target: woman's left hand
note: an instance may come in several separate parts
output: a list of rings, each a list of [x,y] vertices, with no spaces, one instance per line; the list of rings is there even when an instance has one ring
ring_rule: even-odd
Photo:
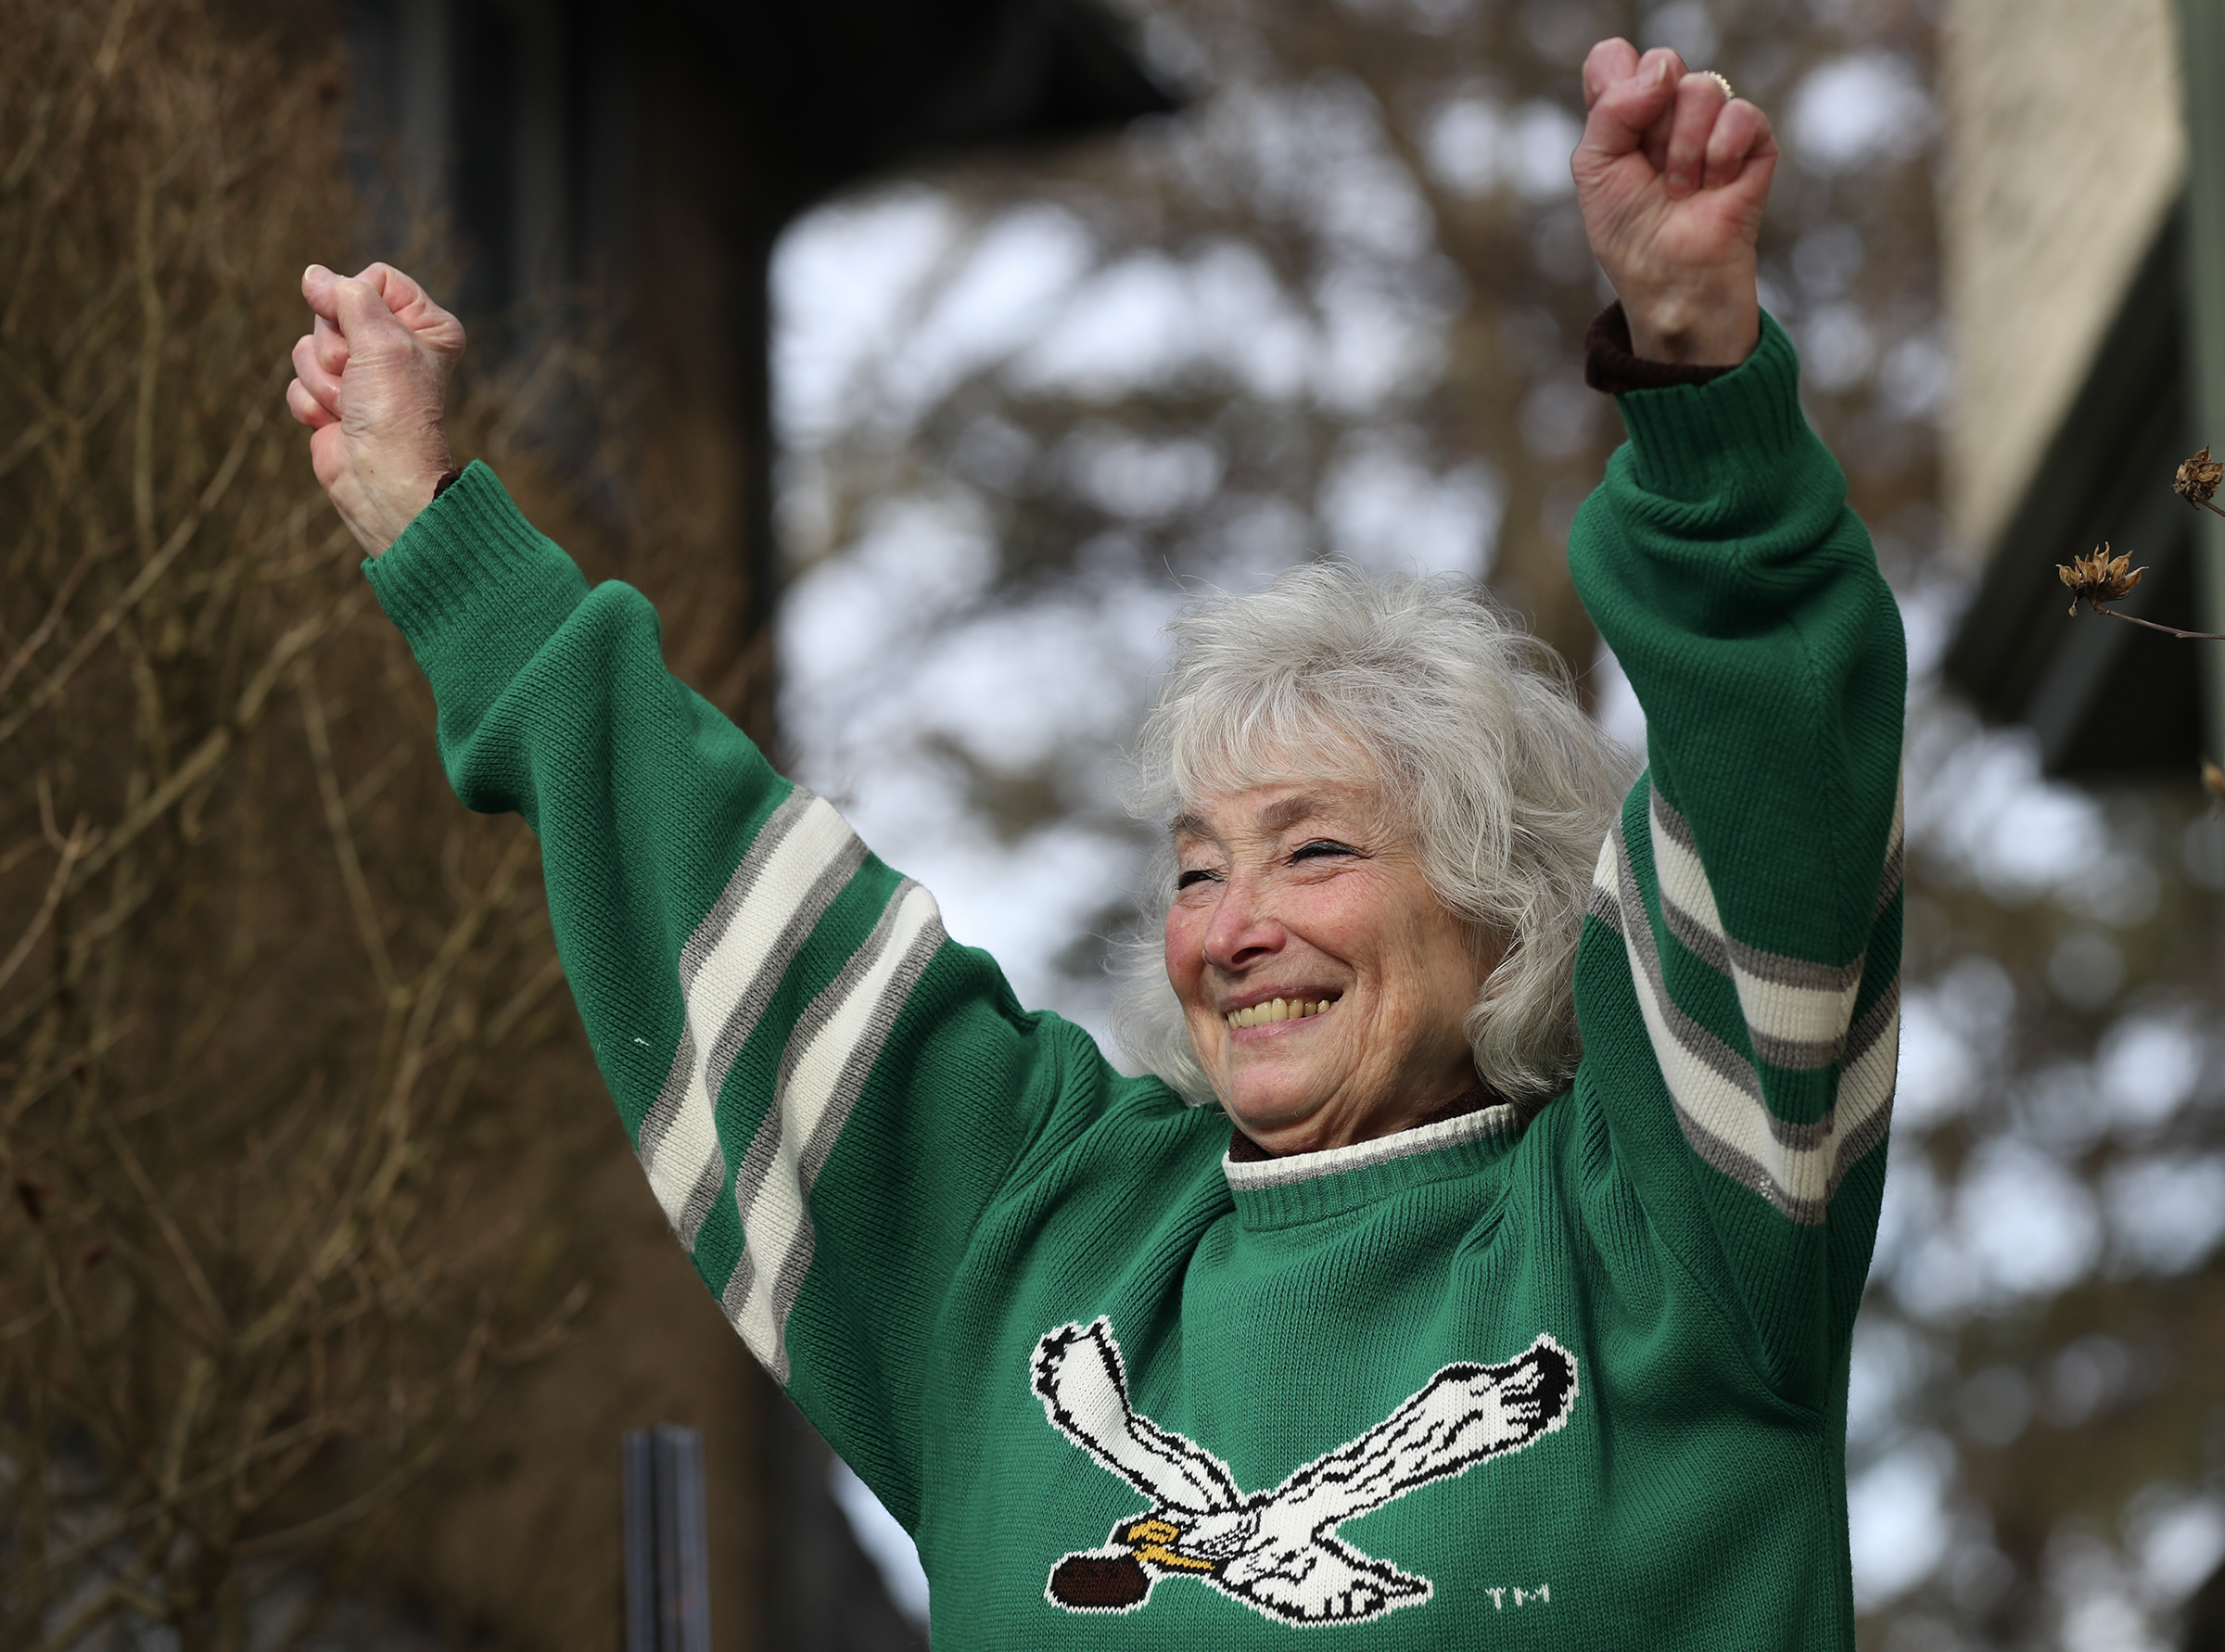
[[[1627,41],[1616,38],[1595,45],[1584,63],[1583,86],[1590,116],[1570,164],[1592,250],[1622,301],[1635,354],[1654,361],[1731,366],[1746,359],[1760,338],[1755,243],[1778,151],[1768,120],[1752,103],[1730,97],[1714,75],[1688,72],[1675,52],[1659,47],[1640,56]]]

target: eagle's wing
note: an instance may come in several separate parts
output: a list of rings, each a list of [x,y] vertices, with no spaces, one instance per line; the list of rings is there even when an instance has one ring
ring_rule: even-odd
[[[1050,1421],[1104,1466],[1163,1507],[1201,1514],[1235,1510],[1244,1501],[1226,1464],[1202,1448],[1136,1414],[1129,1404],[1123,1363],[1107,1319],[1100,1317],[1087,1328],[1069,1324],[1041,1338],[1032,1362],[1033,1384]]]
[[[1427,1602],[1434,1591],[1430,1582],[1368,1557],[1329,1536],[1292,1541],[1272,1538],[1255,1544],[1207,1580],[1211,1585],[1259,1609],[1293,1622],[1317,1624],[1367,1619],[1397,1608]]]
[[[1501,1366],[1448,1365],[1380,1426],[1295,1472],[1275,1492],[1259,1500],[1263,1526],[1293,1540],[1303,1534],[1324,1534],[1340,1522],[1384,1505],[1419,1485],[1460,1472],[1485,1458],[1518,1449],[1565,1423],[1577,1389],[1576,1363],[1550,1336],[1541,1335],[1522,1355]]]

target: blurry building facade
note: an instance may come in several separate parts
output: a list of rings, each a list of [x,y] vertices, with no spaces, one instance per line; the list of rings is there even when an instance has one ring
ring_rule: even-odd
[[[2203,337],[2215,324],[2194,301],[2214,213],[2204,168],[2189,168],[2187,87],[2206,102],[2206,80],[2185,60],[2206,7],[2188,6],[2189,31],[2170,0],[1953,0],[1943,15],[1940,74],[1947,165],[1941,201],[1943,274],[1961,375],[1946,439],[1944,489],[1952,541],[1978,583],[1946,664],[1949,678],[1991,718],[2030,726],[2050,773],[2077,777],[2190,770],[2198,750],[2217,748],[2220,702],[2203,650],[2090,617],[2072,625],[2053,566],[2108,541],[2150,571],[2123,611],[2182,629],[2222,629],[2208,525],[2169,491],[2178,463],[2210,438]]]

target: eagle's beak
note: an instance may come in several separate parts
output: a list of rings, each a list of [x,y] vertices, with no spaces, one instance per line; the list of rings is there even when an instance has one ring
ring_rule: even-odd
[[[1167,1520],[1154,1517],[1133,1522],[1120,1536],[1138,1561],[1148,1562],[1170,1569],[1208,1573],[1216,1569],[1212,1562],[1181,1555],[1169,1546],[1179,1542],[1183,1534],[1181,1529]]]

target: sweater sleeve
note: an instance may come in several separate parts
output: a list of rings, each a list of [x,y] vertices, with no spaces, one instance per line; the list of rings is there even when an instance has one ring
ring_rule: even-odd
[[[1076,1130],[1138,1083],[1115,1076],[1086,1034],[1052,1016],[1024,1014],[986,955],[948,940],[929,893],[870,856],[830,804],[780,778],[744,734],[665,669],[655,612],[638,592],[617,581],[590,590],[570,558],[526,522],[490,471],[474,464],[366,571],[434,687],[442,759],[458,796],[475,810],[520,812],[539,834],[556,945],[596,1057],[658,1201],[697,1270],[756,1356],[908,1524],[917,1509],[918,1409],[934,1325],[979,1214],[1053,1121]]]
[[[1647,716],[1647,764],[1601,850],[1577,980],[1585,1059],[1578,1082],[1602,1122],[1613,1164],[1635,1189],[1650,1226],[1723,1301],[1766,1375],[1789,1398],[1823,1404],[1847,1344],[1875,1239],[1898,1043],[1901,839],[1899,781],[1906,667],[1899,614],[1836,463],[1804,422],[1792,345],[1767,318],[1759,349],[1742,367],[1704,385],[1635,391],[1618,399],[1630,435],[1570,533],[1570,567],[1590,614],[1625,669]]]

